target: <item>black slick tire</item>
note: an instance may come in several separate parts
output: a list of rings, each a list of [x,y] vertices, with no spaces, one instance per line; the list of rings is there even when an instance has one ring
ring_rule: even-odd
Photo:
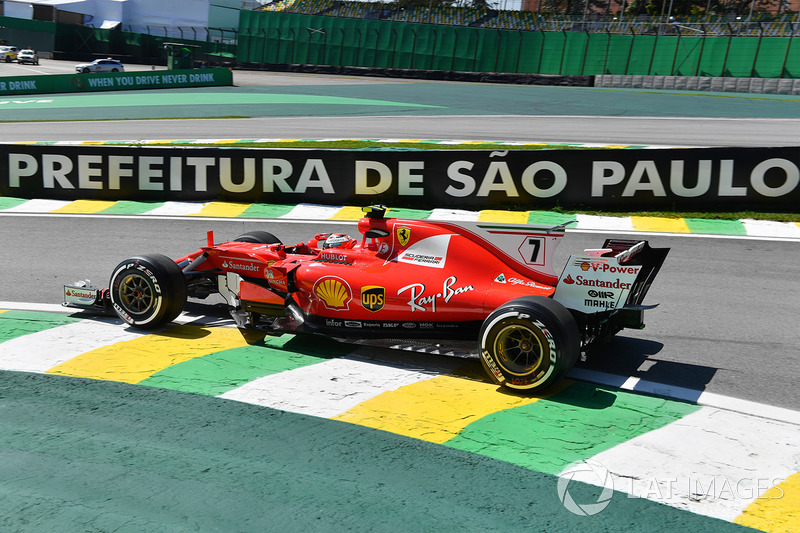
[[[236,242],[258,243],[262,244],[280,244],[281,242],[279,238],[268,232],[264,231],[252,231],[244,234],[233,240]]]
[[[560,380],[574,365],[580,353],[580,333],[575,319],[563,305],[549,298],[538,296],[531,296],[511,300],[491,313],[484,322],[480,331],[480,360],[489,377],[496,383],[509,388],[531,391],[544,389]]]
[[[112,307],[118,316],[130,325],[140,329],[156,329],[175,319],[184,308],[187,298],[187,288],[183,273],[178,265],[168,257],[158,254],[148,254],[129,258],[119,264],[114,270],[109,283]]]

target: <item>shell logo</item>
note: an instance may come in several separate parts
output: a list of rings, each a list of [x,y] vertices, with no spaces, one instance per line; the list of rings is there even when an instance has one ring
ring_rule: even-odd
[[[351,300],[352,292],[348,284],[339,278],[328,277],[320,279],[315,285],[313,292],[324,304],[326,308],[336,310],[347,310],[349,301]]]

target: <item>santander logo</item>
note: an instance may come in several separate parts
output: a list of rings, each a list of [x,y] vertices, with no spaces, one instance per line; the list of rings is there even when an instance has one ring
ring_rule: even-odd
[[[260,270],[259,266],[255,264],[239,263],[235,262],[232,260],[225,260],[222,264],[223,268],[234,270],[239,270],[249,272],[256,272]]]

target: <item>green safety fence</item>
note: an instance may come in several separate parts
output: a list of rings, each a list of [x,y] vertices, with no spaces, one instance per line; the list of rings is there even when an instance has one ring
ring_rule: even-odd
[[[209,65],[238,63],[261,64],[302,64],[426,70],[566,75],[596,75],[601,74],[781,78],[800,78],[800,45],[793,36],[750,36],[690,34],[665,35],[632,30],[628,34],[581,31],[527,31],[468,27],[241,10],[237,43],[186,39],[0,16],[0,37],[16,45],[69,53],[113,56],[123,60],[153,61],[166,58],[166,43],[183,44],[190,50],[188,60]]]
[[[241,11],[236,60],[241,63],[270,64],[303,64],[429,70],[550,74],[557,75],[594,75],[598,74],[786,78],[800,77],[800,45],[793,45],[794,37],[762,37],[723,35],[681,35],[592,33],[583,31],[563,31],[557,32],[506,30],[398,22],[270,12]]]
[[[9,44],[20,47],[30,47],[36,50],[53,50],[54,39],[57,23],[53,22],[23,19],[12,17],[0,16],[0,40],[5,41]]]

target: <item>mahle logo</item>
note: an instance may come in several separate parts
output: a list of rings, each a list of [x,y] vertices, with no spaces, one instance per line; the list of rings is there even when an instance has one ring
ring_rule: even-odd
[[[361,302],[363,307],[369,311],[376,312],[384,308],[385,302],[385,288],[380,286],[366,286],[361,288]]]
[[[609,504],[614,492],[612,476],[602,464],[591,460],[584,460],[570,463],[559,476],[557,488],[559,498],[566,509],[576,515],[583,516],[591,516],[599,513],[605,509]],[[572,481],[582,482],[604,488],[595,502],[576,502],[570,493],[569,486]]]

